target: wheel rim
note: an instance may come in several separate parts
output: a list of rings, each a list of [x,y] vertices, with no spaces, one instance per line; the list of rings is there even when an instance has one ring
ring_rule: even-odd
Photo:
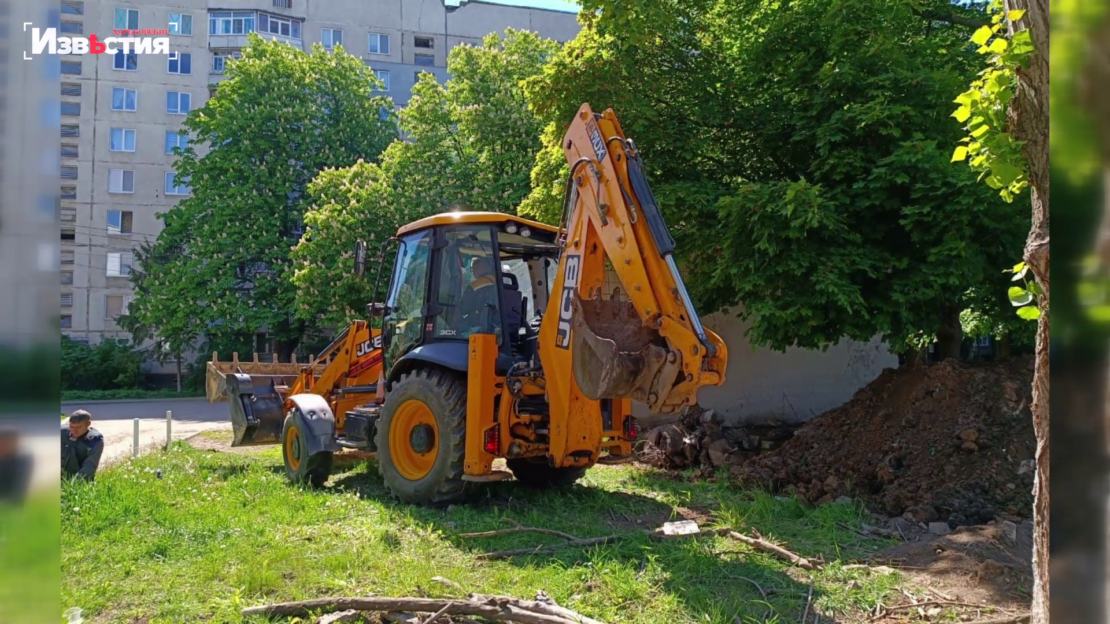
[[[398,408],[392,420],[389,433],[389,454],[395,467],[402,477],[414,481],[424,478],[432,471],[438,454],[438,427],[434,416],[430,408],[420,400],[413,399],[404,402]]]
[[[286,460],[293,471],[299,470],[302,454],[301,443],[298,430],[296,425],[291,424],[287,430],[284,444]]]

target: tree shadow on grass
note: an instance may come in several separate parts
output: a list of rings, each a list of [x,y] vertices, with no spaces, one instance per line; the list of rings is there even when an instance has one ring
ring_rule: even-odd
[[[561,543],[561,537],[529,533],[517,533],[484,538],[462,538],[464,533],[511,528],[510,520],[523,526],[550,529],[585,538],[619,535],[623,538],[614,543],[582,547],[570,547],[480,564],[494,566],[514,566],[522,571],[550,567],[573,571],[582,581],[572,604],[591,605],[591,614],[606,622],[634,621],[638,612],[651,607],[643,605],[645,597],[678,604],[691,620],[726,623],[798,620],[805,608],[810,587],[804,573],[762,554],[752,554],[744,545],[710,534],[692,538],[657,539],[648,533],[669,520],[695,519],[702,528],[711,528],[715,506],[711,491],[678,497],[666,494],[672,487],[662,473],[646,476],[632,492],[608,489],[587,483],[556,490],[535,490],[512,480],[476,486],[468,502],[442,509],[409,505],[392,500],[374,465],[365,468],[336,473],[328,487],[371,498],[441,532],[454,547],[473,556],[496,551]],[[603,602],[599,596],[618,597],[621,603]],[[699,484],[687,483],[685,487],[697,490]],[[814,603],[822,594],[814,588]],[[647,490],[647,496],[634,490]]]

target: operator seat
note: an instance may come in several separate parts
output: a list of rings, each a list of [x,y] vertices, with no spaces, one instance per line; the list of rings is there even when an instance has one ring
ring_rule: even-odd
[[[501,297],[505,320],[507,325],[505,329],[506,335],[515,339],[523,324],[524,315],[523,304],[523,295],[520,291],[518,277],[503,267]]]

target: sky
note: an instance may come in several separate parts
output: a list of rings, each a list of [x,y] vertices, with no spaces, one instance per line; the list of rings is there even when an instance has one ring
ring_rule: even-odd
[[[578,12],[578,6],[575,0],[485,0],[483,1],[501,4],[558,10],[576,13]],[[450,3],[455,5],[455,2]]]

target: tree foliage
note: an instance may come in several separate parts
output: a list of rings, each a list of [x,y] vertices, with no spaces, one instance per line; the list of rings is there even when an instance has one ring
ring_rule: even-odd
[[[60,362],[61,382],[61,390],[104,390],[140,388],[143,384],[144,376],[141,369],[144,358],[143,352],[134,349],[128,341],[121,341],[105,338],[92,347],[87,343],[75,341],[64,335],[61,338],[61,358]]]
[[[397,134],[390,100],[373,92],[382,86],[367,64],[337,48],[331,53],[316,45],[309,53],[252,34],[241,60],[228,62],[226,79],[202,108],[191,111],[183,125],[191,140],[177,162],[177,178],[191,183],[192,194],[161,216],[166,226],[153,244],[145,245],[137,254],[140,268],[135,277],[136,297],[129,308],[132,326],[145,326],[171,344],[171,349],[187,349],[199,335],[210,334],[230,340],[265,329],[276,338],[282,355],[287,355],[301,338],[306,324],[294,317],[290,252],[303,230],[302,220],[307,207],[306,186],[322,169],[375,160]]]
[[[779,349],[790,346],[826,347],[845,337],[866,340],[881,333],[898,349],[913,337],[959,328],[959,312],[984,300],[974,292],[997,292],[984,314],[1003,308],[1008,277],[999,272],[1019,251],[1030,220],[977,182],[973,172],[950,165],[950,150],[961,134],[950,118],[952,94],[961,92],[975,75],[978,56],[966,43],[971,24],[987,22],[981,9],[938,2],[871,0],[714,0],[643,2],[584,0],[587,27],[526,88],[532,107],[548,124],[533,174],[534,189],[521,211],[549,222],[558,214],[561,182],[566,170],[557,144],[563,128],[583,100],[597,109],[612,107],[643,154],[660,203],[677,238],[690,290],[703,310],[731,309],[752,323],[748,336],[754,343]]]
[[[539,73],[544,61],[558,51],[558,44],[530,32],[508,29],[503,38],[495,34],[486,37],[481,46],[457,46],[448,55],[448,70],[452,77],[445,85],[438,84],[429,73],[421,76],[408,105],[399,112],[399,124],[407,140],[394,142],[383,154],[380,164],[361,162],[349,167],[323,171],[309,187],[312,209],[304,216],[307,230],[293,254],[295,263],[296,309],[297,317],[339,326],[364,315],[380,262],[385,262],[382,281],[388,280],[392,256],[380,246],[403,224],[425,216],[454,209],[513,212],[529,191],[532,160],[540,145],[541,122],[528,110],[520,81]],[[367,277],[355,277],[353,253],[357,239],[368,242]]]

